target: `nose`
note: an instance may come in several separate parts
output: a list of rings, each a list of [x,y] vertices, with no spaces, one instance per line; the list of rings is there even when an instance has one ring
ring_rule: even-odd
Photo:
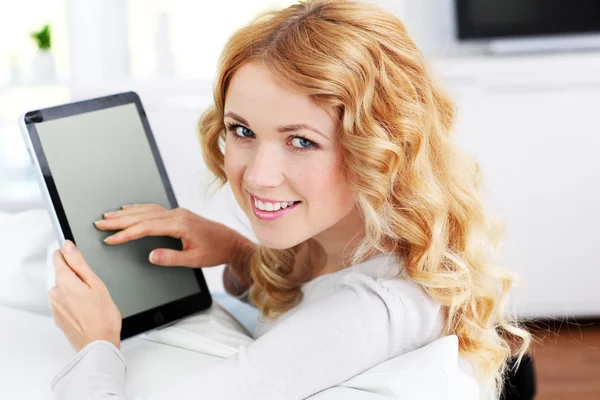
[[[280,186],[284,180],[281,168],[282,167],[280,158],[276,150],[265,145],[261,146],[258,146],[247,166],[244,174],[245,176],[244,180],[249,188],[254,189],[260,189]]]

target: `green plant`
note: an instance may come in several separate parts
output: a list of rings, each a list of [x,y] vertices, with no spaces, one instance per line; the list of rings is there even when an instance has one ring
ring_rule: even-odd
[[[31,33],[31,36],[36,42],[39,50],[46,51],[50,50],[52,44],[51,41],[51,33],[50,24],[45,24],[40,31],[34,32]]]

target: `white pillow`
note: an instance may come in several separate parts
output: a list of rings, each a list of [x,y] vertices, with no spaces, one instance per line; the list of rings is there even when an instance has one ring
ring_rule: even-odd
[[[48,213],[45,209],[34,209],[14,214],[6,213],[0,213],[0,254],[2,258],[0,265],[0,305],[34,312],[39,314],[50,315],[47,294],[47,259],[49,246],[56,242]]]
[[[334,387],[318,393],[309,398],[316,400],[332,400],[341,398],[361,400],[390,399],[409,399],[432,400],[444,399],[451,400],[476,400],[480,398],[479,385],[470,372],[463,369],[458,352],[458,338],[454,335],[449,335],[441,338],[421,348],[393,358],[370,369]]]

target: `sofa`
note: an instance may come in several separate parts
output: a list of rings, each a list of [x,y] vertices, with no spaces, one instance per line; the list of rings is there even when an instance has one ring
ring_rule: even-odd
[[[46,210],[30,210],[17,214],[0,213],[0,252],[2,259],[0,266],[0,383],[3,399],[52,399],[51,380],[75,353],[51,318],[46,293],[52,277],[50,256],[56,245]],[[127,397],[132,400],[148,399],[154,392],[165,389],[201,368],[208,368],[221,359],[236,354],[238,347],[252,343],[252,315],[246,306],[222,293],[212,293],[215,301],[210,309],[196,314],[167,327],[156,329],[123,341],[121,347],[128,363]],[[313,395],[311,399],[323,400],[338,399],[477,399],[484,398],[469,366],[458,354],[458,339],[452,335],[440,339],[422,348],[391,359],[333,387]]]

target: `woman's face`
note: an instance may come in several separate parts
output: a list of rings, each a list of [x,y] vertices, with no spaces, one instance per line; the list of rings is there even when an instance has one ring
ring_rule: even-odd
[[[233,192],[239,204],[250,220],[256,237],[262,244],[274,249],[287,249],[329,230],[350,214],[356,204],[343,173],[341,150],[336,136],[337,120],[333,115],[310,101],[307,95],[281,87],[272,78],[268,70],[258,63],[251,62],[246,64],[237,71],[231,81],[226,94],[224,123],[227,127],[225,158],[225,170]]]

